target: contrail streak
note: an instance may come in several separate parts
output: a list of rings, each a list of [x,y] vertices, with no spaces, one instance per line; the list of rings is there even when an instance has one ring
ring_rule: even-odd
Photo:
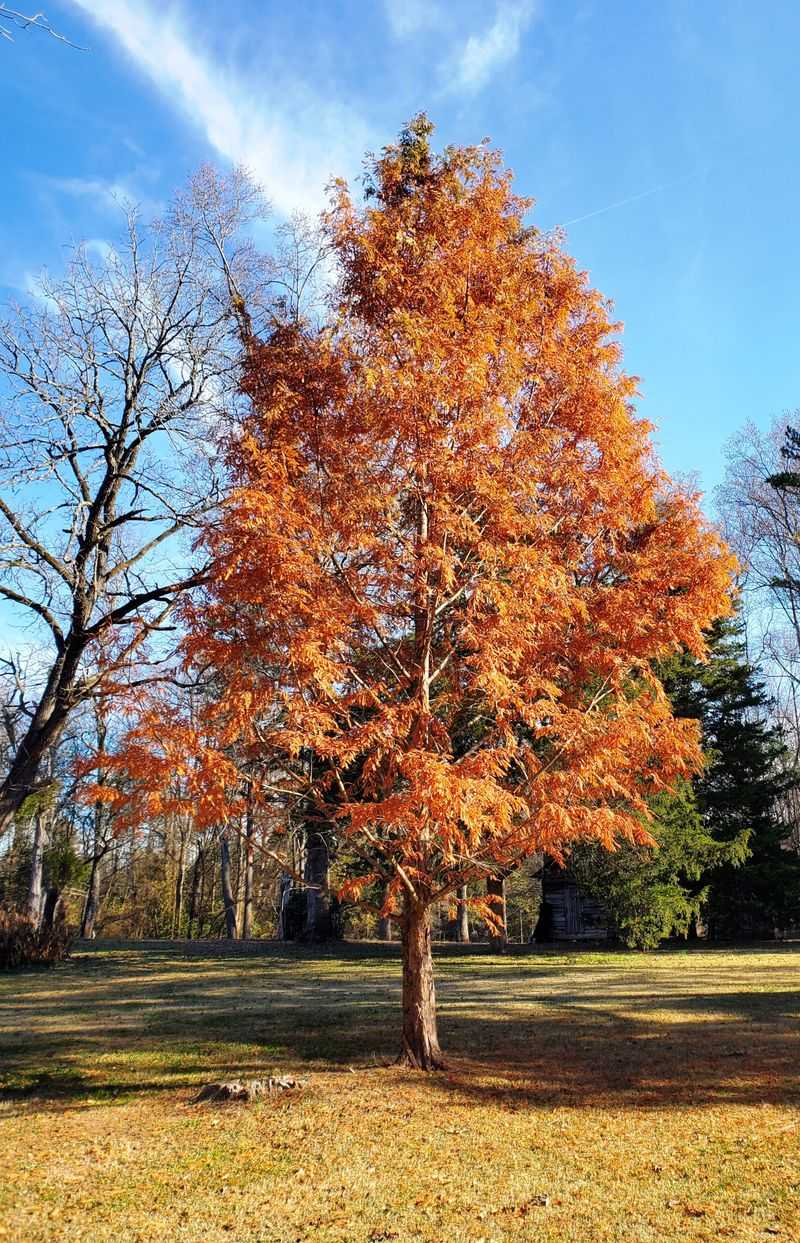
[[[585,221],[630,204],[693,179],[697,174],[693,173],[667,183],[663,183],[644,191],[627,197],[604,207],[563,222],[562,227],[567,227]]]

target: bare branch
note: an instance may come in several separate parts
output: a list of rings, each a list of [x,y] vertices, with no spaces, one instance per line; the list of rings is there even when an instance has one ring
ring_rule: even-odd
[[[55,30],[42,12],[27,15],[9,8],[4,4],[0,2],[0,19],[8,23],[8,26],[0,25],[0,38],[4,38],[13,43],[14,39],[10,27],[26,30],[33,29],[40,31],[76,50],[88,51],[88,49],[74,43],[65,36]]]
[[[61,278],[42,277],[38,300],[17,308],[0,329],[0,596],[10,608],[23,608],[48,627],[57,647],[55,657],[41,672],[38,701],[26,735],[19,738],[0,797],[0,830],[24,797],[47,750],[77,705],[104,692],[104,674],[140,662],[144,635],[153,642],[144,664],[170,663],[173,644],[165,641],[164,621],[184,593],[205,581],[191,551],[188,530],[218,502],[224,468],[216,448],[221,421],[237,417],[243,344],[233,296],[241,291],[257,306],[267,307],[274,270],[238,234],[263,208],[257,187],[240,170],[227,180],[206,171],[164,219],[142,229],[135,212],[126,212],[124,240],[99,262],[83,247],[75,248]],[[103,644],[103,673],[97,665],[99,639]],[[151,670],[139,668],[133,679],[150,678]]]

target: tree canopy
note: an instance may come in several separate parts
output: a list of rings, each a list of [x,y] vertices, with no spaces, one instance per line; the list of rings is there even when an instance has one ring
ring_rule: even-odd
[[[187,665],[212,670],[221,693],[199,707],[199,718],[183,736],[195,812],[209,823],[237,811],[243,767],[259,756],[296,775],[298,757],[311,757],[303,769],[302,798],[335,816],[342,838],[364,863],[347,895],[381,880],[386,913],[402,912],[404,933],[404,1059],[422,1068],[440,1064],[430,952],[430,906],[463,885],[545,850],[556,856],[575,839],[647,841],[651,798],[701,763],[696,722],[675,720],[652,663],[680,647],[702,656],[705,627],[726,610],[733,560],[689,494],[670,482],[652,455],[649,426],[634,410],[635,382],[621,370],[621,351],[608,306],[553,239],[526,224],[529,202],[516,196],[498,153],[483,146],[432,152],[427,119],[418,117],[370,166],[366,202],[360,207],[339,183],[323,225],[338,273],[326,321],[316,327],[299,319],[247,343],[248,412],[223,441],[233,491],[202,537],[212,565],[210,585],[185,608]]]

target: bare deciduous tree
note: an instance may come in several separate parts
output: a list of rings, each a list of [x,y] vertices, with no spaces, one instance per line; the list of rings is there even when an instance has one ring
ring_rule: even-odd
[[[762,676],[768,680],[775,719],[781,726],[787,749],[784,762],[787,778],[800,770],[800,506],[793,490],[775,486],[774,482],[788,468],[783,450],[786,439],[787,418],[776,420],[764,434],[750,423],[728,443],[726,478],[717,495],[727,538],[734,548],[743,568],[742,588],[748,598],[747,635],[752,659],[761,666]],[[795,780],[787,780],[780,802],[788,833],[787,844],[800,851],[800,790]]]
[[[242,298],[257,308],[265,306],[270,274],[248,241],[236,241],[242,227],[264,210],[259,192],[244,171],[224,180],[203,169],[164,221],[143,228],[132,213],[124,245],[96,259],[86,246],[75,250],[61,279],[42,278],[36,305],[18,308],[0,328],[0,597],[34,622],[45,643],[38,656],[43,673],[23,728],[13,739],[7,774],[0,787],[0,832],[37,784],[40,765],[78,704],[109,692],[121,678],[150,679],[159,658],[159,635],[182,593],[202,579],[202,568],[192,563],[190,530],[198,517],[216,503],[219,483],[213,434],[220,418],[233,417],[237,400]]]
[[[775,673],[786,677],[800,687],[800,509],[794,497],[769,482],[787,466],[781,451],[785,439],[786,420],[779,420],[763,435],[750,423],[728,444],[726,478],[717,495],[726,537],[739,557],[744,574],[743,586],[750,599],[748,638],[762,649],[753,653],[755,659],[766,658]]]

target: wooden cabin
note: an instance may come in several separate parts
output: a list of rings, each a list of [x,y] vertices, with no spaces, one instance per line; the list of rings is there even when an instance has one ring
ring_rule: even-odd
[[[582,891],[568,869],[563,868],[550,859],[544,865],[541,878],[542,894],[539,918],[534,934],[534,940],[541,943],[567,941],[605,941],[610,935],[609,921],[606,911],[600,903]]]

